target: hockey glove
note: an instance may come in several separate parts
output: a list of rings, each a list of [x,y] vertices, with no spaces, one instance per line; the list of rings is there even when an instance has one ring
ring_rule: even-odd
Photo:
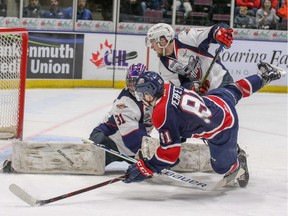
[[[98,144],[101,144],[99,143],[103,144],[105,139],[107,139],[107,137],[105,135],[101,130],[96,127],[97,128],[94,128],[90,135],[89,139]]]
[[[210,87],[210,82],[209,80],[205,80],[203,84],[201,85],[199,81],[194,81],[192,86],[191,89],[196,92],[200,95],[201,95],[201,96],[206,94],[208,91]]]
[[[218,27],[218,30],[216,30],[215,38],[216,40],[219,44],[223,44],[226,49],[230,48],[234,39],[232,33],[234,30],[227,26],[228,27]]]
[[[136,182],[140,182],[148,178],[151,178],[153,175],[153,171],[151,170],[155,170],[152,165],[151,165],[147,159],[142,159],[144,160],[140,160],[136,163],[130,165],[127,170],[126,173],[128,176],[125,180],[122,180],[126,183]]]

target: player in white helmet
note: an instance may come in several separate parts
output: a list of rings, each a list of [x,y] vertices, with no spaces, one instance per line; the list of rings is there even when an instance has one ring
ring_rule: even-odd
[[[159,72],[166,82],[171,82],[176,85],[181,85],[186,88],[196,90],[199,94],[204,94],[209,90],[217,88],[233,82],[233,79],[227,70],[218,59],[212,68],[207,80],[203,80],[203,79],[211,64],[214,56],[209,51],[209,47],[211,43],[218,43],[226,48],[230,48],[233,41],[232,30],[227,24],[216,24],[210,27],[200,28],[188,28],[185,30],[180,32],[176,38],[174,29],[169,25],[165,23],[158,23],[150,28],[147,33],[146,41],[146,45],[154,50],[160,59],[159,66]]]

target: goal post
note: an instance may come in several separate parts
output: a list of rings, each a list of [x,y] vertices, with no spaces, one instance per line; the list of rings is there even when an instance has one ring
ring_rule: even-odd
[[[28,49],[28,31],[24,28],[0,28],[0,139],[12,139],[10,138],[22,139],[23,131],[24,109],[25,94],[26,74],[27,61]]]

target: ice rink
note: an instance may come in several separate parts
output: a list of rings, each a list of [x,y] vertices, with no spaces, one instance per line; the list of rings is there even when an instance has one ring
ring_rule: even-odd
[[[137,216],[187,216],[221,216],[225,215],[234,216],[287,216],[287,94],[257,93],[248,98],[243,99],[237,106],[240,120],[239,145],[249,154],[248,165],[250,172],[250,182],[246,188],[226,188],[219,191],[205,191],[184,187],[172,182],[154,183],[148,182],[129,184],[119,182],[72,197],[40,207],[31,207],[10,192],[8,188],[10,184],[15,183],[37,198],[46,199],[90,186],[124,174],[127,164],[123,162],[109,165],[104,176],[70,175],[0,174],[0,216],[48,216],[52,215],[61,216],[67,215],[80,216],[126,216],[130,215]],[[85,89],[27,89],[26,94],[26,100],[24,124],[24,141],[79,142],[83,136],[88,138],[90,133],[109,110],[113,101],[121,90],[112,89]],[[11,144],[6,142],[0,142],[0,158],[1,162],[11,154]],[[223,178],[216,174],[209,175],[201,173],[188,174],[209,182]],[[157,132],[153,130],[153,136],[157,138]]]

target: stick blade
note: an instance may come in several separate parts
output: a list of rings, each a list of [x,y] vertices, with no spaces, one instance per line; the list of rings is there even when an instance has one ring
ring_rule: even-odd
[[[21,188],[15,184],[11,184],[9,187],[9,190],[15,195],[31,206],[38,206],[38,204],[37,200],[30,195]]]

